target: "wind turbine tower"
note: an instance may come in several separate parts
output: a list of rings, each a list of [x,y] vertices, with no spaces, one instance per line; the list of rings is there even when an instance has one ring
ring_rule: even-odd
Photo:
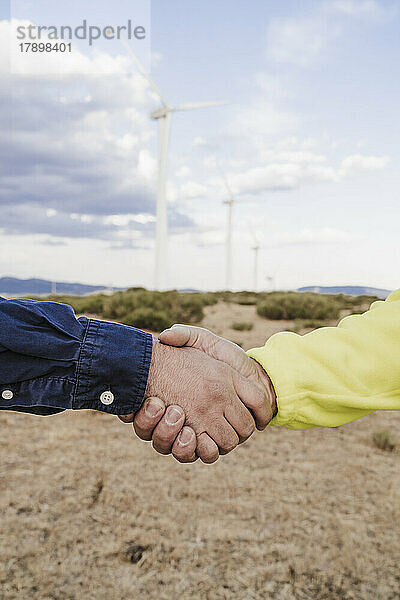
[[[252,249],[254,252],[254,256],[253,275],[253,291],[258,291],[258,263],[260,246],[257,239],[255,237],[255,243]]]
[[[249,226],[250,232],[253,239],[254,244],[251,248],[254,252],[253,275],[253,291],[258,291],[258,266],[259,252],[261,248],[259,240],[254,231],[252,224],[250,222]]]
[[[200,108],[229,104],[225,101],[209,102],[200,102],[180,105],[178,106],[170,106],[125,39],[121,38],[122,42],[134,61],[138,69],[150,86],[161,102],[161,106],[152,112],[150,116],[159,123],[158,179],[157,188],[156,217],[155,267],[155,290],[167,290],[168,274],[167,244],[168,234],[168,223],[166,190],[167,166],[171,119],[173,112],[190,110]]]
[[[225,287],[228,291],[232,289],[232,239],[233,217],[233,208],[236,201],[229,184],[225,175],[221,172],[222,177],[229,196],[228,198],[222,202],[227,205],[227,226],[226,230],[225,253]]]

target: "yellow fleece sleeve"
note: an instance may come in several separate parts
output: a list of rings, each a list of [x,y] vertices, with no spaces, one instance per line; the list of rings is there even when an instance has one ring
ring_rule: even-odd
[[[354,315],[344,318],[337,327],[325,327],[302,336],[288,332],[281,332],[271,337],[262,348],[256,348],[248,351],[248,355],[260,363],[271,379],[276,392],[278,412],[270,424],[295,429],[304,429],[317,426],[333,427],[352,421],[377,410],[400,410],[400,289],[390,295],[386,301],[376,301],[364,315]]]

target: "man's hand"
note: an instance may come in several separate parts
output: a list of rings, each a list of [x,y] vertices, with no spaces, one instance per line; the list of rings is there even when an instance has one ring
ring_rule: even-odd
[[[248,380],[228,365],[214,359],[198,349],[190,348],[172,348],[155,341],[146,395],[162,399],[167,406],[177,404],[183,409],[186,417],[186,425],[193,429],[197,438],[197,454],[206,462],[212,462],[218,458],[219,453],[226,454],[251,435],[255,428],[254,420],[246,406],[251,409],[258,422],[267,423],[272,416],[270,406],[266,401],[264,390]]]
[[[209,356],[219,361],[221,361],[229,365],[243,376],[253,382],[257,385],[261,385],[267,394],[273,416],[277,413],[276,395],[271,381],[261,365],[252,359],[236,344],[218,336],[203,328],[177,324],[161,333],[159,338],[162,343],[177,347],[190,347],[201,350]],[[258,430],[262,430],[267,426],[268,422],[257,419],[255,415]]]
[[[155,449],[163,454],[171,451],[180,460],[185,461],[194,460],[194,453],[188,458],[188,449],[192,447],[192,438],[187,447],[182,448],[182,438],[191,438],[191,429],[195,432],[197,440],[197,455],[206,463],[214,462],[220,454],[226,454],[252,434],[256,425],[249,410],[251,410],[259,427],[264,427],[273,416],[263,387],[248,380],[228,365],[209,356],[203,352],[193,348],[174,348],[155,342],[146,393],[154,404],[162,400],[168,407],[164,417],[162,402],[159,406],[159,416],[153,417],[153,421],[158,418],[158,424],[153,432],[151,417],[145,414],[151,400],[148,399],[134,419],[135,430],[142,439],[152,438]],[[182,413],[178,414],[180,409],[186,417],[186,425],[176,439],[175,438],[183,424]],[[176,419],[176,427],[173,437],[170,421],[173,415]],[[132,419],[128,416],[121,419],[127,421]]]
[[[251,404],[246,398],[241,398],[242,402],[253,412],[258,429],[264,429],[276,412],[276,406],[275,393],[269,377],[258,363],[249,358],[245,352],[235,344],[217,336],[202,328],[180,325],[176,325],[160,334],[160,339],[163,343],[179,347],[190,346],[203,352],[216,360],[226,363],[263,392],[264,400],[271,408],[266,411],[254,410]],[[184,420],[183,412],[175,425],[171,424],[171,419],[164,415],[165,405],[159,398],[149,398],[135,417],[129,415],[127,420],[134,421],[135,430],[140,438],[150,440],[153,436],[153,443],[157,449],[164,447],[167,454],[172,449],[173,455],[181,462],[191,462],[196,459],[195,450],[194,432],[188,425],[181,430]],[[211,451],[208,456],[200,445],[197,453],[204,462],[213,462],[217,457],[215,446],[213,455]],[[147,414],[149,401],[154,406],[152,415]],[[168,410],[176,409],[179,413],[180,407],[171,405]],[[186,440],[183,446],[181,437]],[[208,441],[210,451],[212,442]]]

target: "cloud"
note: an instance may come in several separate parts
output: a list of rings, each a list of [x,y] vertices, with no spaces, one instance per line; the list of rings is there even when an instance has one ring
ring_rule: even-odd
[[[294,189],[305,183],[331,182],[335,183],[357,171],[373,171],[385,169],[390,161],[390,156],[378,156],[352,155],[344,158],[339,168],[322,164],[327,159],[323,156],[311,153],[300,152],[284,153],[270,154],[277,161],[282,160],[282,162],[274,162],[262,166],[254,167],[240,173],[231,172],[228,176],[229,182],[236,194],[256,194],[268,190],[287,190]]]
[[[3,72],[0,93],[0,205],[24,205],[31,203],[61,211],[103,215],[117,213],[154,213],[156,163],[150,146],[156,131],[146,113],[150,110],[153,98],[144,79],[140,74],[127,75],[133,69],[126,56],[83,55],[77,52],[68,74],[61,77],[44,72],[33,77],[26,75],[13,76],[6,72],[7,61],[0,59],[0,68]],[[10,23],[3,20],[0,24],[0,57],[7,56],[6,34]],[[104,59],[109,77],[100,76],[104,71],[99,66]],[[47,52],[40,56],[41,61],[49,59]]]
[[[78,238],[97,239],[124,245],[128,240],[131,248],[132,240],[138,243],[154,237],[155,225],[155,218],[149,214],[126,215],[112,215],[106,216],[93,214],[69,213],[46,208],[39,204],[31,202],[14,206],[0,206],[0,232],[8,235],[13,234],[21,235],[32,234],[40,235],[45,234],[51,236],[56,244],[62,244],[62,238]],[[195,224],[190,218],[176,210],[173,206],[169,208],[168,215],[168,222],[171,233],[178,233],[183,229],[191,230],[195,228]],[[49,238],[46,243],[50,244]]]
[[[350,17],[358,17],[363,16],[375,18],[384,15],[388,9],[385,9],[382,4],[379,3],[374,0],[335,0],[327,5],[329,10],[334,13],[343,14]]]
[[[205,196],[208,196],[210,191],[208,187],[200,183],[193,181],[189,181],[184,183],[180,186],[180,193],[182,198],[191,199],[197,198]]]
[[[249,105],[238,107],[235,111],[232,118],[229,130],[231,136],[240,140],[251,138],[263,143],[266,137],[273,136],[282,136],[291,132],[297,128],[298,122],[298,117],[294,114],[281,108],[266,99],[267,97],[260,93]]]
[[[326,166],[311,164],[304,164],[293,162],[286,162],[282,163],[275,163],[257,167],[251,168],[244,172],[239,174],[231,173],[229,176],[229,182],[233,189],[234,193],[242,194],[249,193],[260,193],[265,190],[288,190],[296,188],[303,183],[313,181],[337,181],[338,177],[334,169]]]
[[[187,166],[183,165],[185,166],[181,166],[175,173],[175,176],[178,178],[186,178],[190,176],[191,174],[191,169]]]
[[[306,66],[313,62],[316,57],[320,55],[323,49],[330,43],[338,37],[339,31],[337,27],[327,28],[323,14],[306,18],[290,18],[273,20],[268,27],[267,32],[267,54],[270,59],[276,62],[285,63],[289,63],[298,66]]]
[[[343,176],[351,174],[358,171],[370,171],[381,170],[387,167],[391,160],[390,156],[370,156],[358,154],[351,155],[343,159],[339,173]]]
[[[313,64],[333,42],[345,33],[347,21],[351,19],[366,19],[378,22],[388,17],[393,13],[393,8],[384,6],[374,0],[336,0],[323,2],[309,14],[305,16],[288,17],[273,19],[269,24],[267,30],[267,57],[275,62],[291,64],[296,66],[307,67]]]

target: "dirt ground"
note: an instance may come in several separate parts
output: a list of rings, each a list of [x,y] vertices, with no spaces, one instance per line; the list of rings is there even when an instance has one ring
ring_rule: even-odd
[[[185,600],[290,600],[294,599],[339,600],[400,600],[400,453],[378,450],[371,441],[375,430],[388,429],[400,442],[400,413],[378,413],[341,428],[298,432],[275,428],[254,435],[252,439],[213,465],[182,465],[154,453],[151,446],[134,438],[131,427],[110,416],[87,412],[64,414],[45,418],[2,412],[0,416],[1,439],[0,492],[0,600],[168,600],[178,598]],[[266,322],[251,315],[254,307],[229,306],[220,314],[220,307],[209,307],[204,325],[247,346],[262,344],[267,336],[288,324]],[[257,324],[252,332],[237,332],[230,329],[231,322],[251,318]]]

